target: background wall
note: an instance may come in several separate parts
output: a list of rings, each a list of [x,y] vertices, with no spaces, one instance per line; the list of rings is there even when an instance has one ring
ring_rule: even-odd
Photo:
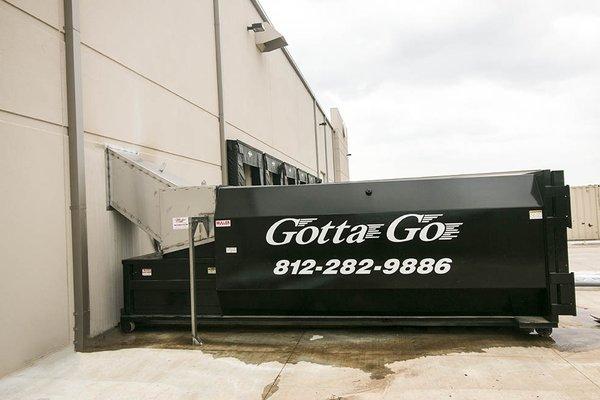
[[[331,121],[333,128],[333,143],[334,177],[336,182],[345,181],[349,181],[348,149],[348,137],[346,128],[344,122],[338,109],[332,107],[331,112]]]
[[[148,236],[116,212],[106,210],[105,145],[137,151],[160,164],[165,163],[165,170],[182,178],[191,185],[220,183],[220,166],[216,75],[212,0],[184,0],[174,7],[171,3],[157,0],[140,0],[124,2],[116,0],[80,0],[80,13],[82,52],[83,119],[86,136],[86,171],[87,189],[91,334],[96,335],[116,325],[122,303],[121,259],[153,251]]]
[[[34,1],[0,1],[0,136],[2,140],[0,155],[2,206],[0,212],[0,312],[0,375],[21,367],[24,362],[69,344],[72,336],[71,320],[72,310],[71,296],[70,233],[66,96],[62,0]]]
[[[221,2],[222,54],[225,116],[228,138],[236,138],[317,176],[316,166],[313,99],[282,52],[261,53],[256,49],[254,33],[246,30],[246,26],[263,20],[249,0],[231,0]]]
[[[325,116],[321,111],[317,109],[317,128],[318,148],[319,166],[320,170],[318,176],[325,182],[334,182],[334,169],[333,150],[332,130]],[[322,122],[326,125],[321,126]]]
[[[122,259],[153,251],[149,237],[115,211],[107,210],[105,148],[110,146],[139,152],[146,158],[164,166],[165,172],[179,177],[189,185],[221,184],[221,175],[213,0],[179,0],[177,6],[162,0],[79,0],[80,16],[83,116],[85,147],[91,334],[96,335],[117,325],[122,304]],[[3,206],[0,210],[0,246],[4,259],[0,266],[0,376],[23,365],[27,361],[72,343],[72,283],[66,83],[63,0],[0,0],[0,133],[4,142],[0,150],[0,165],[5,173],[2,180]],[[248,32],[245,26],[262,20],[250,0],[221,0],[222,48],[226,137],[240,140],[317,176],[317,156],[323,175],[325,171],[325,136],[318,124],[325,119],[295,70],[281,50],[263,54],[257,50],[253,32]],[[326,127],[330,181],[334,179],[332,130]],[[315,138],[315,126],[319,134],[319,155]]]

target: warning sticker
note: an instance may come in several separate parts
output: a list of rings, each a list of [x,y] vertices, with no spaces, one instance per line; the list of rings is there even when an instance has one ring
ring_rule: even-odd
[[[227,219],[229,220],[216,220],[215,222],[215,226],[218,227],[231,227],[231,220]]]
[[[142,268],[141,272],[142,276],[152,276],[152,269],[150,268]]]
[[[543,219],[543,214],[542,210],[530,210],[529,213],[529,219],[532,220],[539,220]]]
[[[188,229],[189,226],[187,217],[176,217],[172,218],[172,229],[175,230],[179,230]]]

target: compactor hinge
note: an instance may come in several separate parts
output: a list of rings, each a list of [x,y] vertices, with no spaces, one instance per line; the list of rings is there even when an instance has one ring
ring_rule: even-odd
[[[546,237],[546,261],[548,274],[548,288],[550,319],[557,320],[558,315],[575,315],[576,309],[574,275],[569,273],[567,239],[567,227],[571,227],[570,196],[570,187],[564,184],[564,175],[562,171],[549,171],[544,174],[544,184],[542,188]]]
[[[576,310],[574,286],[574,273],[550,273],[550,282],[552,285],[556,285],[556,296],[551,304],[552,310],[552,314],[559,315],[576,315]]]
[[[567,227],[571,227],[570,187],[568,185],[560,186],[545,186],[544,190],[544,194],[547,199],[549,199],[552,206],[552,214],[547,214],[546,219],[550,224],[557,225],[563,225]]]

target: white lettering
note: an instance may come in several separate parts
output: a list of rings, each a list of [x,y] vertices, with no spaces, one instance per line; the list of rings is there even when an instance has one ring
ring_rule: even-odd
[[[343,243],[352,244],[359,244],[371,239],[378,239],[382,236],[381,228],[386,224],[361,224],[353,226],[346,220],[336,227],[331,220],[321,226],[313,225],[319,218],[284,218],[277,221],[270,226],[266,234],[266,240],[268,244],[275,246],[285,245],[294,242],[299,245],[305,245],[315,243],[321,245],[328,243],[337,244]],[[458,237],[461,223],[453,222],[431,222],[436,219],[443,216],[443,214],[418,214],[412,213],[402,215],[391,222],[386,231],[386,238],[392,243],[400,243],[418,240],[425,242],[430,242],[438,240],[452,240]]]
[[[368,227],[365,225],[358,225],[353,227],[350,231],[352,232],[345,241],[350,244],[355,243],[361,243],[365,241],[365,237],[368,231]]]
[[[329,231],[334,228],[332,221],[329,221],[328,223],[321,228],[321,231],[317,241],[318,244],[324,244],[328,242],[330,240],[326,238],[326,237]]]
[[[296,237],[296,241],[298,244],[303,245],[310,243],[316,239],[319,235],[319,229],[315,226],[308,226],[299,231]],[[304,238],[306,232],[311,232],[310,237],[307,239]]]
[[[387,230],[386,236],[389,241],[397,243],[409,241],[413,240],[416,234],[420,228],[405,228],[407,235],[402,239],[398,239],[395,234],[396,229],[399,224],[406,219],[412,217],[416,218],[418,222],[421,222],[423,216],[418,214],[407,214],[399,217],[390,224]]]
[[[338,244],[343,242],[345,240],[340,236],[342,235],[344,230],[350,227],[350,225],[348,225],[348,221],[344,221],[341,225],[336,228],[336,232],[334,236],[332,241],[334,244]]]
[[[290,243],[295,233],[293,232],[283,232],[284,237],[283,241],[279,242],[275,242],[274,238],[274,234],[277,228],[284,223],[289,221],[294,223],[297,227],[299,220],[292,218],[285,218],[278,221],[271,226],[267,232],[266,237],[267,243],[274,246],[283,245]]]
[[[444,224],[440,222],[434,222],[422,228],[421,232],[419,234],[419,239],[425,242],[428,242],[433,241],[440,238],[444,233],[445,229],[446,228]],[[430,228],[435,227],[433,226],[437,227],[436,233],[433,237],[429,238],[428,235]]]

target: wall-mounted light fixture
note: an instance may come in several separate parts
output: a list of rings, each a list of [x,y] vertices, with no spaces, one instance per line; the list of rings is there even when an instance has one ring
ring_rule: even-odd
[[[249,32],[251,30],[256,33],[260,32],[264,32],[265,30],[264,26],[262,22],[258,22],[260,23],[254,23],[246,28]]]
[[[255,43],[260,52],[270,52],[288,45],[286,39],[278,31],[274,29],[270,23],[266,22],[262,22],[260,23],[255,23],[247,27],[247,30],[255,32]]]

